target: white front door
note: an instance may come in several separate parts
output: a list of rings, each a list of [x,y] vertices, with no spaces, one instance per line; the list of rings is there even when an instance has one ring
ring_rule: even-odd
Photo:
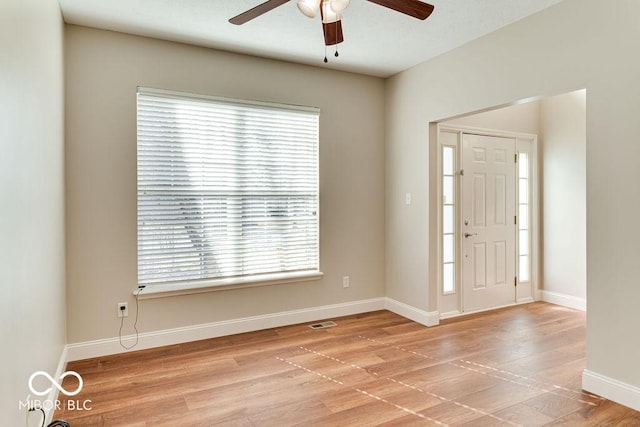
[[[515,139],[510,138],[463,134],[462,163],[462,198],[461,215],[463,312],[468,312],[503,306],[515,303],[516,299],[515,274],[516,234],[515,215]]]

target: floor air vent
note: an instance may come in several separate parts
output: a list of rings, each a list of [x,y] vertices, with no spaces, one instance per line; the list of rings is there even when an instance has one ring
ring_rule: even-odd
[[[323,329],[337,326],[337,324],[335,322],[331,321],[324,321],[326,322],[315,323],[308,326],[312,329]]]

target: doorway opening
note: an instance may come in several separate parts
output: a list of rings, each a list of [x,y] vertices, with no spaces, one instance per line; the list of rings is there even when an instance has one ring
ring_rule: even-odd
[[[539,300],[586,310],[586,89],[566,94],[537,100],[435,123],[431,126],[431,200],[437,201],[431,207],[431,221],[432,249],[431,276],[437,284],[438,313],[444,318]]]

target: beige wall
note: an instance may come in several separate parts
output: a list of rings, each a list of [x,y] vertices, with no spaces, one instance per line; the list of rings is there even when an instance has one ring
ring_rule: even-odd
[[[584,299],[586,295],[586,258],[587,254],[586,243],[586,90],[582,90],[547,98],[541,101],[541,113],[540,118],[543,161],[543,239],[543,286],[544,290]]]
[[[497,109],[447,121],[445,123],[453,125],[461,125],[494,130],[522,133],[539,134],[540,116],[540,101],[529,102]]]
[[[19,401],[24,401],[29,393],[28,382],[31,373],[40,370],[55,373],[65,342],[64,183],[63,84],[63,25],[57,2],[46,0],[0,0],[0,198],[2,205],[0,216],[0,339],[2,343],[0,375],[0,405],[3,425],[25,426],[25,410],[19,411]],[[30,425],[39,425],[39,415],[35,414]]]
[[[384,296],[384,81],[380,79],[261,59],[180,44],[75,26],[66,26],[67,138],[67,178],[68,336],[71,343],[117,336],[120,321],[116,316],[116,303],[123,301],[133,302],[131,293],[136,283],[136,85],[230,97],[320,107],[321,267],[326,276],[319,281],[214,292],[141,301],[139,331],[145,332]],[[351,287],[343,290],[342,275],[350,275]]]
[[[560,4],[393,77],[386,84],[386,101],[386,287],[388,296],[422,309],[434,309],[433,298],[429,301],[428,263],[429,234],[428,166],[429,122],[436,121],[536,96],[550,96],[586,87],[589,94],[587,102],[587,287],[588,296],[587,366],[590,371],[640,387],[640,371],[636,368],[640,355],[640,342],[634,339],[640,319],[637,303],[640,299],[640,287],[636,285],[640,270],[640,229],[631,226],[640,215],[640,189],[634,176],[640,156],[640,145],[635,142],[640,130],[640,86],[636,83],[640,70],[640,57],[630,53],[640,51],[640,27],[636,24],[640,11],[640,3],[634,0],[617,0],[608,4],[604,10],[596,0],[565,0]],[[405,206],[402,199],[407,191],[413,192],[413,205]]]

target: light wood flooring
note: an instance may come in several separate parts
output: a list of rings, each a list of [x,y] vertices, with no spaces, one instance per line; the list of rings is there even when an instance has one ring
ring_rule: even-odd
[[[640,413],[581,391],[581,373],[585,366],[585,313],[543,303],[534,303],[443,322],[439,327],[428,328],[386,311],[334,319],[338,327],[313,331],[304,324],[68,363],[67,369],[79,372],[84,380],[84,388],[73,400],[91,400],[91,410],[58,412],[55,417],[66,419],[73,426],[371,426],[458,425],[475,426],[609,425],[640,426]],[[73,379],[68,376],[64,388],[73,389]]]

